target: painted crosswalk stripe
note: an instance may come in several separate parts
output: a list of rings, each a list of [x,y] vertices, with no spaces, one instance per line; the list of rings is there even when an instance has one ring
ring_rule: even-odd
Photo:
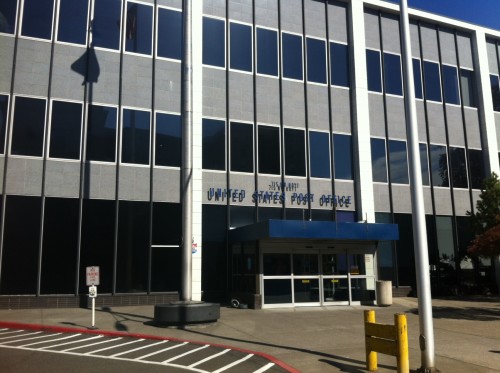
[[[65,352],[83,348],[90,347],[96,345],[112,342],[122,339],[122,337],[116,337],[118,338],[103,340],[104,341],[95,342],[90,344],[79,346],[68,348],[70,349],[61,350],[61,352]]]
[[[77,343],[82,342],[89,340],[92,340],[97,338],[101,338],[103,337],[99,335],[97,336],[86,338],[79,340],[62,343],[54,345],[43,347],[40,348],[40,350],[48,349],[65,345]]]
[[[214,371],[211,373],[217,373],[222,372],[247,360],[253,356],[254,356],[253,354],[249,354],[243,358],[225,366],[220,368],[220,369]]]
[[[145,340],[143,339],[137,339],[139,340],[135,340],[125,343],[119,344],[112,346],[96,350],[88,352],[83,355],[86,355],[95,354],[95,353],[111,349],[116,348],[127,345],[139,342]]]
[[[5,337],[0,338],[0,340],[8,339],[13,338],[21,337],[26,336],[38,334],[43,333],[40,331],[36,332],[24,334]]]
[[[171,358],[164,361],[161,363],[165,364],[178,359],[182,357],[193,353],[206,348],[210,346],[208,345],[204,345],[200,347],[184,353]]]
[[[225,350],[201,360],[195,363],[188,366],[189,368],[195,367],[204,363],[215,358],[224,354],[231,350],[229,349],[225,349]]]
[[[78,335],[71,335],[59,338],[53,339],[46,341],[41,341],[27,344],[19,346],[17,347],[26,347],[44,343],[53,342],[69,339],[74,338],[81,334],[76,334]]]
[[[49,338],[52,336],[60,335],[62,333],[55,333],[57,334],[46,335],[46,334],[39,336],[27,338],[25,338],[18,340],[11,341],[5,342],[2,343],[4,344],[20,342],[24,341],[37,339],[44,338]]]
[[[275,365],[274,363],[268,363],[268,364],[259,369],[252,373],[261,373],[266,371]]]
[[[150,344],[143,346],[130,350],[129,350],[112,355],[109,357],[115,357],[119,356],[136,351],[141,350],[146,348],[155,346],[161,344],[168,342],[164,340],[165,341],[155,342],[157,343]]]
[[[184,342],[184,343],[172,346],[161,350],[150,353],[146,355],[144,355],[132,360],[141,360],[154,355],[170,350],[186,345],[189,342]]]

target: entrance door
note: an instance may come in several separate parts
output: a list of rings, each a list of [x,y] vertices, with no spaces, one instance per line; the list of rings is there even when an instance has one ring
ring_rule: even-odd
[[[326,304],[349,305],[349,283],[347,267],[347,255],[342,253],[321,254],[322,272],[322,303]]]

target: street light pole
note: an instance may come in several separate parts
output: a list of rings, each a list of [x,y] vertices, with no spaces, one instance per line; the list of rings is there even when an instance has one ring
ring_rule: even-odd
[[[421,368],[417,371],[424,373],[439,372],[435,367],[435,352],[432,313],[432,303],[430,283],[427,238],[421,169],[414,85],[413,84],[413,72],[407,0],[400,0],[400,28],[403,51],[403,68],[405,91],[406,123],[408,147],[408,155],[410,175],[410,186],[412,207],[413,229],[415,261],[417,285],[418,302],[420,333],[419,339],[421,354]]]

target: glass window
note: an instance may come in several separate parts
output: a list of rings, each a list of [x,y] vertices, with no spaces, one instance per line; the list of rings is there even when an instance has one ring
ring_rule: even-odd
[[[258,128],[258,173],[273,174],[279,175],[281,173],[280,166],[280,132],[278,127],[260,126]]]
[[[340,179],[353,180],[352,152],[352,141],[350,135],[337,134],[333,134],[334,157],[335,175],[335,179]]]
[[[330,42],[331,84],[339,86],[348,87],[350,86],[349,58],[349,54],[348,45]]]
[[[160,113],[156,113],[156,125],[155,148],[155,164],[161,166],[181,167],[182,129],[182,119],[180,115]]]
[[[15,31],[16,19],[17,0],[2,0],[0,3],[0,18],[3,20],[0,23],[0,33],[14,34]]]
[[[431,174],[433,186],[444,187],[449,187],[448,170],[446,148],[445,146],[435,145],[430,144],[430,154]]]
[[[183,19],[182,12],[163,8],[159,8],[158,11],[157,56],[162,57],[180,60],[182,59],[183,43],[183,32],[182,25]]]
[[[405,141],[389,140],[388,142],[389,156],[390,178],[391,183],[405,184],[409,184],[408,173],[407,150]]]
[[[125,47],[126,51],[140,54],[151,55],[152,47],[152,26],[153,8],[152,6],[128,2],[127,5],[126,24]]]
[[[421,164],[421,168],[422,184],[426,186],[430,185],[429,176],[429,167],[428,163],[427,146],[425,143],[420,143],[419,146],[420,160]]]
[[[484,165],[483,154],[482,150],[472,149],[468,149],[469,159],[469,165],[471,180],[471,188],[476,189],[481,189],[484,177]]]
[[[252,28],[251,26],[235,23],[230,23],[230,68],[233,69],[251,72],[252,70]]]
[[[202,129],[203,142],[202,149],[203,156],[202,161],[204,169],[221,170],[225,170],[226,149],[225,136],[225,122],[220,120],[208,119],[203,119],[202,124],[203,128]]]
[[[88,0],[60,0],[58,29],[57,40],[63,42],[85,45],[87,38],[87,26]]]
[[[427,100],[435,101],[440,102],[441,100],[441,92],[440,79],[439,66],[437,63],[426,61],[424,61],[424,70],[425,92],[425,96]]]
[[[385,89],[386,93],[391,94],[397,95],[401,96],[403,94],[402,89],[401,63],[401,56],[387,53],[384,53],[384,69]]]
[[[80,278],[79,290],[82,295],[87,293],[85,270],[87,266],[94,266],[98,265],[100,268],[100,278],[99,293],[112,293],[114,250],[115,212],[116,202],[113,200],[83,199],[81,245]]]
[[[367,74],[368,84],[368,90],[374,92],[382,92],[381,73],[380,51],[378,51],[367,49],[366,52]]]
[[[116,132],[117,112],[116,108],[96,105],[90,105],[88,112],[87,142],[86,155],[86,160],[94,161],[115,162],[116,144]]]
[[[460,73],[462,100],[464,106],[473,107],[477,107],[476,102],[475,86],[474,71],[470,70],[460,69]]]
[[[127,109],[123,109],[123,116],[122,147],[121,163],[149,164],[150,148],[149,149],[150,139],[150,113],[146,111]]]
[[[387,170],[386,155],[385,140],[378,138],[371,138],[371,148],[372,170],[372,176],[374,182],[387,182]]]
[[[283,77],[293,79],[299,80],[303,80],[303,75],[302,42],[302,37],[298,35],[290,34],[286,33],[282,33],[282,65]]]
[[[203,20],[203,64],[221,67],[225,67],[225,21],[204,17]]]
[[[94,17],[92,21],[92,46],[118,50],[120,46],[121,13],[121,8],[122,0],[95,0],[94,5]]]
[[[291,271],[290,254],[277,254],[263,254],[263,262],[264,276],[291,276]]]
[[[451,104],[460,104],[459,94],[458,81],[457,68],[453,66],[443,65],[442,66],[443,80],[444,90],[444,94],[445,102]]]
[[[327,80],[326,63],[326,46],[325,41],[311,38],[306,38],[307,48],[307,80],[310,82],[321,83],[326,84]]]
[[[231,171],[248,172],[253,172],[254,168],[253,149],[253,125],[249,124],[232,122],[230,130],[231,164]]]
[[[453,228],[452,222],[452,218],[448,216],[436,216],[436,233],[438,246],[439,256],[439,260],[441,268],[441,272],[454,271],[455,267],[455,250]]]
[[[421,61],[418,59],[414,58],[412,59],[413,67],[414,84],[415,94],[415,98],[422,99],[423,97],[422,86],[421,65]]]
[[[286,128],[284,129],[285,173],[286,175],[295,176],[306,176],[305,147],[305,134],[303,130]]]
[[[11,154],[15,155],[38,156],[43,156],[44,130],[46,109],[46,100],[24,97],[16,97],[15,102],[13,128],[11,146]]]
[[[7,120],[7,114],[8,108],[9,96],[5,95],[0,95],[0,154],[4,154],[5,150],[5,139]]]
[[[80,144],[82,121],[82,104],[69,102],[57,101],[52,101],[51,125],[50,140],[49,157],[53,158],[80,159]]]
[[[42,257],[41,280],[41,294],[74,294],[75,290],[75,269],[77,265],[77,251],[78,235],[79,213],[79,200],[76,198],[72,199],[68,198],[46,198],[45,202],[44,217],[44,227]],[[53,275],[57,272],[57,276]]]
[[[453,187],[458,188],[468,188],[467,167],[466,163],[465,150],[464,148],[460,148],[450,147],[449,149],[450,153],[450,157],[451,173],[453,183]]]
[[[182,205],[178,203],[153,202],[153,214],[152,237],[152,245],[181,245],[182,229]]]
[[[0,283],[0,294],[4,295],[25,294],[35,294],[37,286],[38,263],[39,251],[40,229],[41,205],[41,198],[37,197],[19,196],[9,195],[6,200],[4,233],[1,280]]]
[[[329,134],[327,133],[318,132],[310,131],[309,134],[310,167],[311,177],[326,178],[330,178],[330,153]]]
[[[119,201],[118,235],[116,277],[116,291],[121,293],[140,292],[146,292],[148,286],[149,258],[150,202],[128,201]]]
[[[52,24],[54,5],[54,0],[24,0],[23,17],[21,34],[24,36],[50,40],[52,36]]]
[[[492,92],[493,107],[494,111],[500,111],[500,88],[499,77],[495,75],[490,75],[491,88]]]
[[[278,76],[278,35],[277,31],[259,28],[256,29],[257,44],[257,73],[262,74]]]

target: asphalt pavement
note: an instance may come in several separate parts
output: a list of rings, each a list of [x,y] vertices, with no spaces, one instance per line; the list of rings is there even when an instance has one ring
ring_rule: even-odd
[[[418,339],[419,333],[418,300],[414,298],[394,298],[393,305],[388,307],[363,306],[302,307],[290,309],[267,309],[263,310],[237,309],[221,306],[221,319],[213,324],[190,326],[182,328],[158,327],[153,324],[154,306],[107,307],[97,308],[95,325],[99,328],[97,332],[145,338],[165,338],[201,344],[215,345],[255,354],[289,371],[314,372],[346,372],[355,373],[366,372],[363,313],[367,309],[375,309],[377,322],[393,325],[395,313],[407,313],[410,365],[412,372],[422,366]],[[436,366],[442,373],[500,372],[500,297],[482,298],[433,299],[433,316],[435,340]],[[41,326],[63,328],[67,332],[77,329],[87,329],[91,324],[91,312],[88,308],[0,310],[0,328],[9,323],[23,323]],[[396,358],[378,353],[378,372],[396,372]]]

